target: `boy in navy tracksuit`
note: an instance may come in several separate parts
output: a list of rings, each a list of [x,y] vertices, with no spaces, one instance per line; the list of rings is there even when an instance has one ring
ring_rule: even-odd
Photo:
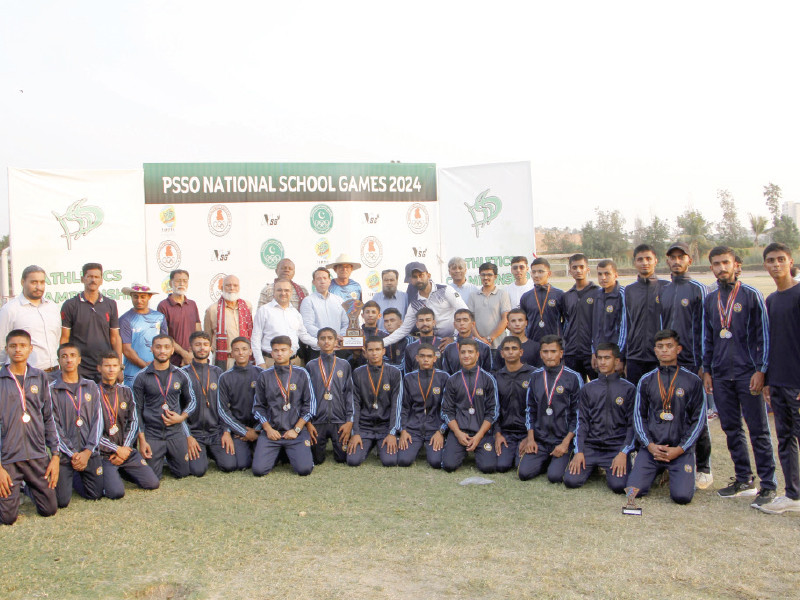
[[[231,345],[231,355],[234,359],[234,365],[219,376],[218,387],[218,414],[232,434],[237,471],[252,467],[252,455],[262,427],[253,414],[253,406],[256,384],[263,370],[251,362],[250,358],[252,353],[250,339],[241,336],[234,339]]]
[[[180,478],[190,475],[188,447],[189,429],[185,421],[196,409],[196,401],[191,383],[183,371],[170,363],[174,348],[172,337],[160,334],[153,339],[151,348],[154,356],[154,361],[135,376],[132,390],[138,412],[139,430],[139,450],[160,480],[163,473],[163,465],[165,457],[173,477]]]
[[[699,375],[702,367],[704,339],[704,305],[706,294],[705,286],[691,278],[687,273],[692,261],[687,243],[679,242],[671,245],[667,251],[667,263],[671,272],[671,281],[663,289],[659,298],[662,312],[662,326],[677,332],[682,343],[682,350],[678,357],[678,364]],[[696,446],[696,484],[699,489],[706,489],[714,482],[710,464],[711,442],[706,419]]]
[[[626,339],[624,344],[626,363],[626,379],[636,385],[643,374],[652,370],[659,365],[653,350],[655,333],[661,329],[660,295],[663,288],[669,283],[665,280],[659,279],[655,276],[655,269],[658,262],[654,249],[645,243],[634,248],[634,263],[638,272],[637,280],[625,287],[625,323]]]
[[[102,458],[104,494],[108,499],[118,499],[123,497],[125,492],[123,481],[119,473],[121,469],[127,477],[143,489],[158,489],[159,481],[155,474],[141,455],[134,447],[138,431],[138,420],[135,402],[130,388],[116,382],[121,366],[119,356],[112,351],[99,356],[98,370],[101,376],[99,388],[103,415],[103,430],[99,445]]]
[[[424,344],[418,349],[417,356],[418,369],[405,375],[403,382],[404,393],[401,406],[400,419],[400,434],[398,444],[398,466],[408,467],[412,464],[424,445],[428,464],[434,468],[441,468],[444,437],[446,426],[441,417],[441,404],[449,375],[443,371],[434,369],[436,348],[429,344]]]
[[[385,359],[388,363],[404,372],[404,355],[406,347],[415,340],[410,335],[386,347]],[[398,309],[394,308],[387,308],[383,314],[384,327],[389,334],[393,333],[402,325],[403,317]]]
[[[635,386],[619,376],[617,369],[620,353],[618,346],[612,343],[601,343],[595,350],[598,378],[585,385],[578,394],[577,423],[574,442],[575,453],[563,479],[567,488],[577,488],[584,485],[596,467],[605,468],[607,485],[614,493],[623,493],[631,466],[630,453],[634,447],[633,411],[636,394]]]
[[[762,491],[756,501],[761,504],[772,500],[776,488],[775,467],[765,402],[761,395],[770,349],[770,339],[767,312],[761,292],[737,280],[733,250],[726,247],[715,247],[709,254],[711,268],[717,279],[717,289],[707,295],[705,302],[705,327],[703,365],[703,379],[706,392],[714,394],[721,427],[726,435],[728,449],[735,468],[735,479],[717,493],[722,497],[755,496],[756,492],[746,440],[742,425],[742,417],[747,424]]]
[[[523,309],[518,307],[510,310],[507,315],[509,335],[517,337],[521,344],[522,352],[521,362],[529,366],[537,367],[541,366],[540,347],[539,343],[527,337],[525,333],[527,326],[527,317]],[[506,365],[499,347],[498,347],[493,356],[492,362],[493,372],[497,372]]]
[[[765,248],[763,254],[765,267],[776,284],[777,290],[768,296],[766,303],[769,315],[769,359],[766,377],[774,415],[778,446],[778,454],[785,481],[785,496],[776,496],[774,490],[767,501],[762,500],[764,482],[762,477],[762,492],[752,506],[768,514],[777,514],[800,511],[800,463],[798,459],[798,438],[800,434],[800,341],[797,334],[800,329],[800,285],[792,278],[791,271],[794,264],[790,248],[784,244],[772,243]]]
[[[80,377],[78,369],[81,359],[80,349],[75,344],[67,343],[61,345],[58,350],[60,377],[50,383],[50,393],[55,421],[60,440],[61,460],[58,484],[56,490],[59,509],[69,506],[73,489],[86,499],[97,500],[103,496],[103,475],[102,460],[98,448],[103,427],[102,408],[99,391],[94,381]]]
[[[418,368],[416,361],[416,354],[421,344],[426,343],[433,345],[436,350],[436,362],[434,368],[442,369],[442,353],[438,350],[443,339],[434,335],[436,325],[433,310],[427,307],[423,307],[417,312],[416,319],[416,326],[419,333],[419,338],[409,343],[406,347],[404,351],[403,369],[405,373],[410,373]]]
[[[583,385],[583,380],[580,375],[563,365],[563,340],[557,336],[544,336],[541,341],[541,354],[544,366],[532,373],[527,392],[525,413],[527,436],[520,444],[519,478],[524,481],[536,477],[546,469],[549,482],[554,483],[562,482],[570,457],[570,447],[576,427],[578,394]]]
[[[189,342],[193,360],[182,369],[191,383],[197,403],[197,408],[186,421],[191,434],[187,439],[190,472],[193,476],[200,477],[206,473],[209,465],[209,455],[213,458],[218,468],[225,473],[236,470],[235,450],[230,432],[219,414],[218,389],[219,378],[223,371],[217,366],[209,363],[211,348],[211,337],[205,331],[195,331],[190,336]]]
[[[454,327],[457,333],[454,341],[446,346],[442,354],[441,369],[451,375],[459,371],[461,367],[460,362],[458,341],[464,339],[474,339],[478,343],[479,351],[479,358],[478,363],[482,370],[489,372],[493,372],[493,354],[491,346],[473,336],[475,322],[473,313],[468,309],[457,309],[454,315]]]
[[[290,464],[297,474],[303,476],[309,475],[314,470],[310,436],[305,426],[316,412],[316,400],[309,375],[304,369],[291,364],[292,350],[291,339],[287,336],[276,336],[271,341],[271,350],[274,366],[262,372],[257,382],[253,410],[254,415],[263,427],[254,451],[252,467],[255,476],[267,475],[273,469],[281,449],[285,449]]]
[[[562,305],[561,309],[564,317],[563,336],[565,349],[564,360],[565,365],[578,373],[587,380],[594,379],[597,375],[592,365],[592,340],[593,306],[599,286],[589,279],[590,270],[586,256],[582,254],[574,254],[569,259],[569,272],[575,281],[575,285],[563,294],[561,301]]]
[[[361,328],[365,340],[371,337],[387,337],[389,333],[377,327],[381,317],[381,309],[377,302],[370,300],[363,305],[361,314],[363,321]],[[351,370],[367,363],[362,348],[357,348],[352,350],[352,355],[349,360]]]
[[[597,275],[599,287],[595,292],[595,299],[593,305],[594,312],[592,322],[592,348],[593,354],[600,343],[613,343],[618,346],[621,356],[617,364],[618,369],[624,368],[624,363],[626,334],[625,307],[625,288],[618,283],[617,267],[613,260],[605,259],[598,262],[597,267]]]
[[[705,401],[701,382],[697,375],[679,366],[677,358],[681,348],[677,333],[671,330],[661,330],[655,336],[655,353],[659,360],[659,366],[642,377],[638,385],[634,411],[634,427],[641,446],[627,482],[627,488],[636,488],[638,496],[647,494],[658,473],[666,469],[669,473],[670,496],[677,504],[688,504],[693,498],[695,487],[695,445],[702,428],[705,417]]]
[[[381,463],[385,466],[397,466],[397,438],[403,395],[402,376],[399,370],[384,362],[385,349],[383,338],[369,338],[366,343],[367,364],[358,368],[353,372],[354,412],[354,422],[347,450],[347,465],[352,466],[359,466],[366,458],[373,446],[378,446],[378,453]]]
[[[442,418],[450,430],[445,442],[442,459],[442,468],[446,471],[451,472],[459,468],[468,452],[474,452],[477,469],[484,473],[494,473],[497,467],[497,457],[492,443],[491,428],[497,419],[499,411],[499,402],[496,382],[493,376],[479,366],[479,345],[475,339],[462,339],[459,343],[459,353],[461,369],[449,377],[442,404]]]
[[[316,413],[310,422],[306,424],[310,436],[312,454],[315,466],[324,463],[328,438],[332,443],[334,458],[337,463],[346,463],[346,450],[352,429],[354,417],[354,406],[351,371],[348,362],[334,355],[337,342],[337,331],[328,327],[322,327],[316,335],[320,351],[319,357],[308,362],[306,368],[309,374],[317,403]]]
[[[16,328],[6,335],[6,349],[10,363],[0,367],[0,427],[2,431],[0,450],[0,522],[9,526],[17,520],[21,498],[20,493],[23,482],[28,486],[37,511],[42,516],[53,516],[57,510],[56,486],[59,478],[60,461],[58,436],[53,416],[47,375],[41,370],[28,366],[27,361],[32,349],[30,333]]]
[[[494,446],[497,457],[497,472],[505,472],[519,464],[519,444],[525,439],[527,432],[525,421],[525,402],[531,375],[535,369],[530,365],[522,362],[523,351],[522,342],[514,335],[505,337],[498,349],[505,365],[495,373],[499,402],[499,415],[494,427]]]
[[[563,291],[557,288],[552,287],[549,281],[551,275],[550,264],[546,259],[540,257],[533,260],[530,267],[534,288],[523,294],[520,300],[520,307],[526,312],[528,323],[526,334],[528,338],[541,343],[541,338],[546,335],[560,335],[562,331],[563,316],[561,311]]]

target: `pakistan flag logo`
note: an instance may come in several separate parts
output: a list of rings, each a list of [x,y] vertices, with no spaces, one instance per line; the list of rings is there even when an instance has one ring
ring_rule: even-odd
[[[332,229],[333,223],[333,213],[330,207],[325,204],[318,204],[312,208],[310,215],[310,225],[314,231],[321,235],[327,233]]]
[[[262,263],[269,269],[275,269],[280,261],[284,258],[284,248],[281,242],[276,239],[268,239],[261,245],[260,255]]]
[[[490,190],[488,188],[478,195],[473,204],[464,203],[468,210],[473,220],[473,225],[476,237],[478,239],[481,228],[489,225],[500,213],[502,209],[502,202],[500,198],[495,196],[487,196]]]
[[[84,205],[88,198],[83,198],[71,204],[63,215],[58,215],[54,210],[52,213],[63,229],[64,233],[61,237],[66,239],[68,250],[71,250],[71,245],[73,240],[77,240],[97,228],[103,223],[104,217],[104,213],[100,207],[88,205]]]

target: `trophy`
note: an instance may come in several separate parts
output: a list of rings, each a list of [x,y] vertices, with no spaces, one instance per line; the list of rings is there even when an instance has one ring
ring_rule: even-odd
[[[627,501],[625,507],[624,505],[621,512],[625,515],[633,515],[642,516],[642,508],[638,506],[635,501],[636,496],[639,491],[639,488],[630,487],[625,488]]]
[[[343,302],[342,306],[347,315],[349,322],[342,344],[343,348],[362,348],[364,345],[364,336],[359,324],[359,317],[364,304],[359,300],[351,298]]]

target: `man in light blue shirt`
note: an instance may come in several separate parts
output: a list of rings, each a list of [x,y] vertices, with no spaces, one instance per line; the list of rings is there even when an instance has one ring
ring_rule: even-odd
[[[381,315],[387,308],[395,308],[399,311],[401,315],[405,315],[408,305],[408,297],[406,293],[398,290],[399,272],[393,269],[382,270],[382,291],[374,295],[372,299],[377,302],[381,309]],[[384,321],[382,316],[377,325],[379,329],[384,329]]]
[[[337,296],[341,297],[343,302],[351,298],[360,301],[362,300],[362,289],[359,283],[349,278],[353,271],[360,268],[361,264],[354,261],[346,254],[340,254],[333,263],[326,265],[326,268],[333,269],[337,276],[332,282],[330,288],[330,293]]]
[[[151,349],[153,338],[160,334],[167,335],[167,327],[165,315],[149,308],[149,301],[156,292],[144,284],[135,283],[128,287],[124,287],[121,291],[131,297],[133,308],[119,318],[120,332],[124,358],[124,384],[132,388],[133,380],[138,373],[152,362],[154,357]]]
[[[344,335],[348,324],[348,317],[342,306],[343,298],[330,293],[331,279],[329,271],[323,267],[315,269],[313,276],[313,284],[316,291],[304,298],[300,306],[300,312],[304,325],[310,336],[316,338],[318,330],[324,327],[329,327],[338,332],[340,336]],[[319,352],[319,347],[315,344],[312,349]]]

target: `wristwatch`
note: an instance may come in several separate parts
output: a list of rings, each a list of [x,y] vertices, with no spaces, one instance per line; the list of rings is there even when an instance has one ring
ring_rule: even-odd
[[[294,429],[295,433],[300,434],[302,430],[302,428],[300,427],[295,427]]]

